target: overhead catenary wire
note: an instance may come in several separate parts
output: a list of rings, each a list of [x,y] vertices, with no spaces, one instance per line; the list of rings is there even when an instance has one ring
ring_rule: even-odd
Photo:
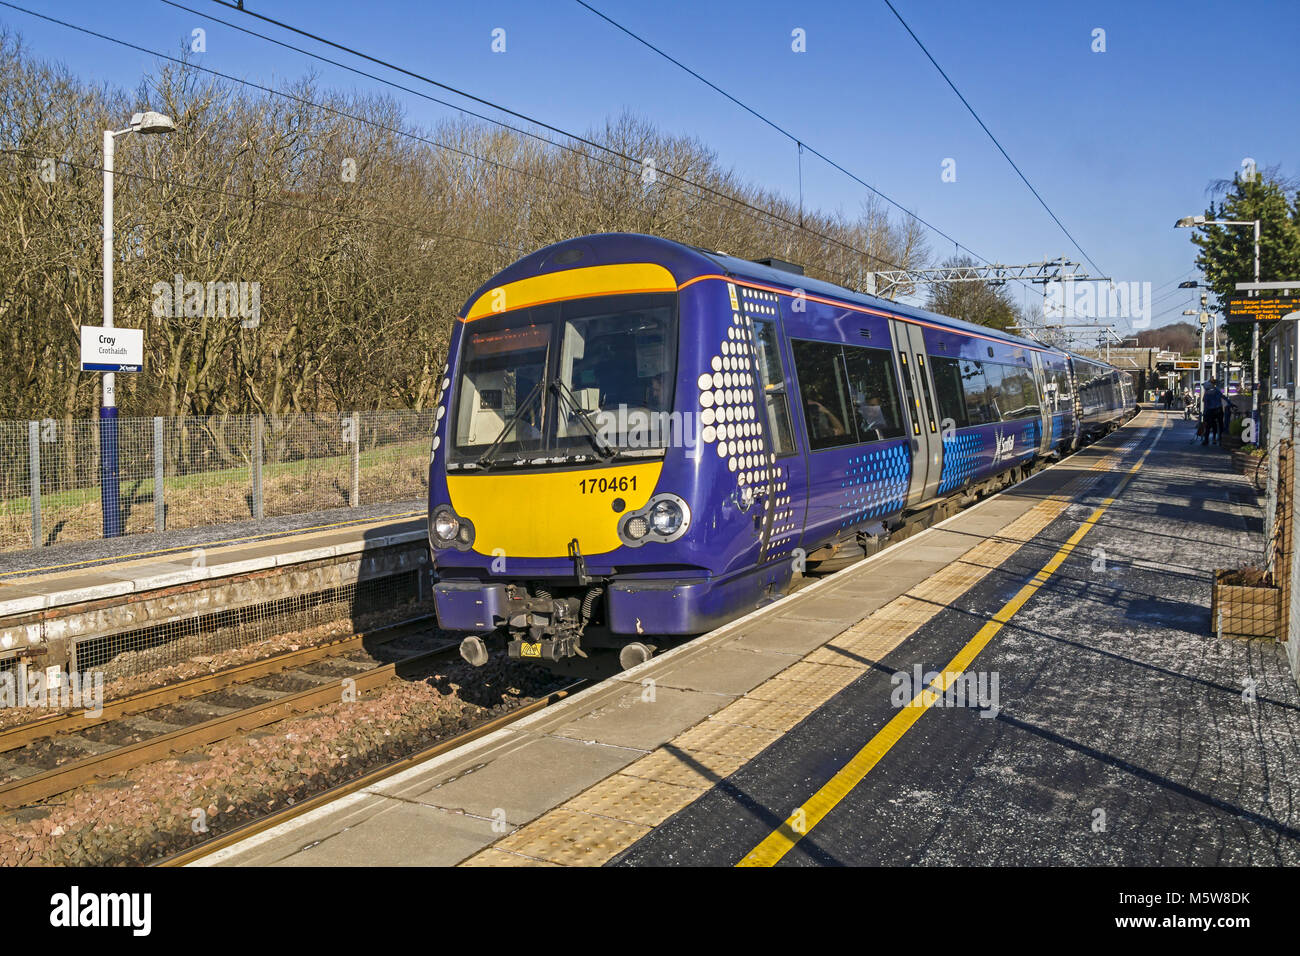
[[[300,96],[237,77],[76,24],[24,8],[7,0],[0,0],[0,5],[97,38],[270,94],[288,99],[439,148],[568,190],[590,199],[596,198],[576,186],[547,178],[419,135],[408,130],[389,126]],[[638,174],[640,169],[630,170],[581,150],[386,79],[348,65],[168,0],[161,0],[167,4],[319,60],[442,105],[459,112],[515,132],[629,174]],[[898,268],[896,263],[775,213],[680,176],[666,173],[686,185],[712,192],[738,211],[754,219],[761,217],[770,223],[790,226],[860,256]],[[828,275],[845,282],[852,278],[853,272],[839,272],[823,267]],[[717,208],[724,208],[701,194],[698,198]],[[635,164],[635,159],[605,148]],[[684,195],[686,190],[676,189]]]
[[[172,0],[161,0],[166,4],[284,47],[396,88],[436,102],[463,113],[540,140],[554,147],[573,151],[586,158],[602,162],[599,158],[563,143],[557,143],[550,139],[463,107],[429,95],[313,52],[293,45],[185,6]],[[572,133],[456,88],[395,65],[293,26],[251,11],[241,5],[237,7],[222,0],[214,1],[310,38],[419,79],[525,120],[596,149],[610,154],[630,163],[638,163],[636,159],[620,151]],[[300,97],[244,80],[186,61],[83,27],[23,8],[6,0],[0,0],[0,5],[115,43],[168,60],[276,95],[282,96],[365,123],[366,119]],[[824,241],[837,245],[853,253],[896,268],[902,267],[874,253],[860,249],[833,237],[813,230],[779,215],[676,174],[664,171],[665,175],[701,190],[712,193],[733,206],[741,206],[772,222],[778,222],[801,230]],[[455,149],[406,131],[379,124],[372,124],[388,131],[412,137],[435,147],[448,148],[477,160],[486,162],[518,172],[515,168],[465,151]],[[306,212],[313,212],[401,228],[407,224],[388,221],[368,219],[330,210],[313,209],[296,204],[278,202],[277,205]],[[960,249],[964,249],[984,262],[988,261],[977,253],[908,211],[888,197],[864,182],[864,185],[919,222],[953,242]],[[437,235],[447,238],[458,238],[484,245],[495,245],[508,249],[505,243],[495,243],[426,230],[418,230],[430,235]],[[840,279],[849,279],[853,273],[836,272],[826,269],[828,273]],[[189,185],[198,188],[212,188],[171,180],[173,184],[183,188]],[[241,198],[240,194],[226,192],[231,196]],[[577,189],[565,184],[565,188]]]
[[[575,0],[579,5],[712,89],[794,143],[798,151],[800,162],[800,190],[802,194],[802,154],[806,150],[926,228],[952,243],[958,251],[963,250],[987,265],[995,264],[930,222],[909,210],[880,190],[822,152],[809,145],[807,141],[708,79],[699,72],[590,4],[584,0]],[[1022,179],[1076,248],[1099,273],[1105,274],[1079,245],[1025,177],[1020,173]],[[1021,172],[950,80],[949,83],[1016,171]],[[1033,288],[1022,279],[1015,279],[1028,289]],[[920,44],[914,33],[913,38]]]
[[[452,93],[631,164],[638,172],[643,160],[609,146],[388,61],[239,5],[219,0],[212,0],[218,4],[359,58]],[[173,0],[159,0],[163,3],[282,47],[412,94],[474,117],[606,165],[612,165],[586,151],[431,95],[331,58],[187,6]],[[747,208],[759,216],[797,229],[863,257],[893,268],[903,267],[875,253],[854,246],[834,237],[808,228],[793,220],[666,169],[659,169],[657,173],[731,204]]]
[[[805,150],[825,162],[904,214],[987,264],[992,263],[936,226],[903,206],[894,199],[815,148],[793,133],[709,80],[698,72],[583,0],[575,0],[581,6],[708,86],[794,143],[801,154]]]
[[[245,6],[241,0],[237,4],[222,0],[213,0],[213,2],[309,39],[432,85],[553,132],[618,157],[628,162],[637,163],[637,159],[619,151],[520,112],[406,68],[286,22],[254,11]],[[816,155],[900,210],[908,216],[987,264],[992,263],[942,230],[913,213],[848,170],[819,152],[811,150]],[[369,74],[315,53],[231,23],[209,14],[200,13],[173,0],[160,0],[165,4],[187,11],[287,48],[386,83],[393,83],[386,79]],[[859,254],[897,269],[901,267],[865,250],[854,250]],[[799,228],[803,228],[800,224],[778,217],[787,224]],[[691,183],[696,187],[716,192],[709,187],[704,187],[697,183]],[[494,124],[501,121],[481,116]],[[443,104],[455,109],[463,109],[452,104]],[[558,146],[562,145],[541,137],[545,141]],[[683,177],[667,174],[687,182]],[[399,88],[408,89],[397,84],[391,84]],[[513,129],[509,124],[501,124]],[[527,131],[519,131],[531,136]],[[758,209],[746,203],[751,208]],[[821,236],[824,240],[829,237]]]
[[[1000,142],[928,49],[894,6],[891,0],[882,0],[898,20],[976,121],[1039,203],[1087,262],[1102,275],[1106,274],[1081,246],[1057,215],[1048,205],[1041,195],[1010,156]]]

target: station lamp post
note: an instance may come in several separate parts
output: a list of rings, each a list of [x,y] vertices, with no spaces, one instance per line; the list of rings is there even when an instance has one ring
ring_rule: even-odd
[[[1200,352],[1198,358],[1199,381],[1198,385],[1202,399],[1205,392],[1205,341],[1207,321],[1207,313],[1202,310],[1185,310],[1181,313],[1185,316],[1199,316],[1201,335]]]
[[[113,215],[115,138],[129,133],[152,134],[168,133],[175,129],[175,122],[169,117],[153,110],[134,114],[128,126],[120,130],[104,130],[103,139],[103,327],[114,328],[113,299]],[[104,372],[100,415],[101,495],[104,538],[115,537],[122,533],[118,460],[118,427],[114,372]]]
[[[1178,289],[1201,289],[1200,298],[1200,320],[1203,327],[1211,314],[1207,312],[1210,286],[1193,280],[1179,283]],[[1218,309],[1212,313],[1211,370],[1211,378],[1215,379],[1219,378]],[[1190,315],[1195,313],[1188,311],[1183,314]],[[1226,381],[1222,383],[1226,391],[1227,385]]]
[[[1179,218],[1175,224],[1175,228],[1198,228],[1206,226],[1254,226],[1254,281],[1258,284],[1260,275],[1260,258],[1261,220],[1257,219],[1249,221],[1211,220],[1202,215]],[[1252,382],[1251,386],[1252,396],[1252,416],[1255,421],[1256,435],[1259,427],[1259,372],[1258,365],[1259,343],[1259,324],[1255,321],[1252,333]],[[1257,291],[1251,294],[1259,295]]]

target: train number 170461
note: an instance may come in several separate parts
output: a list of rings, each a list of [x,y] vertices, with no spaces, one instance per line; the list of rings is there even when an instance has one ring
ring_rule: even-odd
[[[636,489],[636,476],[622,476],[620,477],[605,477],[580,480],[579,484],[581,493],[603,493],[624,492]]]

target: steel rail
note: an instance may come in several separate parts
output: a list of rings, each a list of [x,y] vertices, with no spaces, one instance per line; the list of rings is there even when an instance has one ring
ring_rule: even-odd
[[[435,619],[433,614],[425,614],[294,651],[289,651],[215,672],[156,687],[104,703],[100,715],[92,716],[81,708],[0,729],[0,754],[55,735],[91,727],[226,688],[328,658],[340,656],[370,640],[383,636],[385,644],[400,637],[400,632],[388,635],[387,631],[395,631]]]
[[[431,660],[458,654],[457,644],[450,644],[442,647],[275,699],[129,745],[86,757],[46,771],[0,784],[0,806],[15,809],[92,782],[97,778],[119,774],[175,753],[210,744],[259,727],[342,700],[344,689],[359,694],[377,688]]]

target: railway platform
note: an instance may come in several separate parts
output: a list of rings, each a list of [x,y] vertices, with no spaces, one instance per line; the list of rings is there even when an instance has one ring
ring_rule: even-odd
[[[161,629],[202,631],[206,620],[222,614],[266,622],[291,606],[327,597],[350,600],[361,582],[393,581],[383,600],[421,600],[427,596],[428,553],[424,512],[386,508],[357,515],[303,516],[256,525],[215,527],[74,544],[0,557],[0,667],[26,658],[43,668],[57,666],[70,672],[84,665],[85,650],[93,657],[111,643],[118,652],[142,644]]]
[[[1258,561],[1263,550],[1261,509],[1248,481],[1230,470],[1226,454],[1191,443],[1192,425],[1171,413],[1148,410],[1103,441],[898,545],[497,732],[203,858],[202,865],[439,865],[1296,864],[1300,858],[1300,697],[1282,645],[1270,640],[1221,639],[1210,632],[1212,571]]]
[[[312,523],[303,522],[280,529],[225,526],[191,530],[180,538],[149,535],[92,542],[63,549],[0,556],[0,618],[22,613],[253,572],[422,540],[426,530],[423,510]]]

